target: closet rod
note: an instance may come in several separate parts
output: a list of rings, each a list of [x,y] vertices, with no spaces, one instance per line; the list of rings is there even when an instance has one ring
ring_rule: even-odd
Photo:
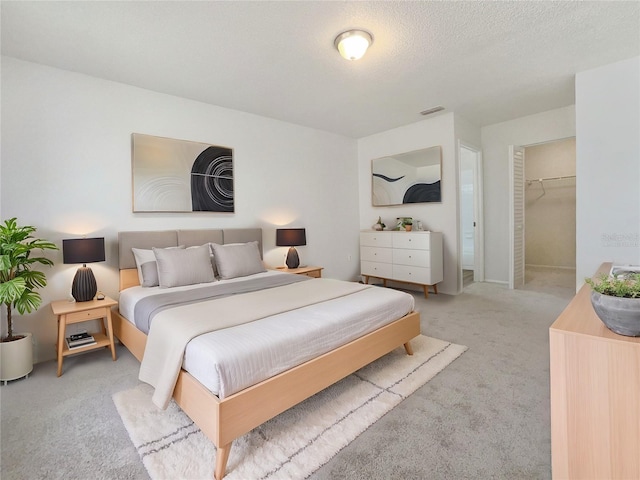
[[[576,175],[565,175],[567,176],[548,177],[533,179],[525,180],[530,184],[533,182],[540,182],[552,180],[559,180],[563,179],[576,178]]]

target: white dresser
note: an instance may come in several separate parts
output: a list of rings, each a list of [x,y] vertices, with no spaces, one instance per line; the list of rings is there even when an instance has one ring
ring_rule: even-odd
[[[443,264],[442,233],[436,232],[414,231],[410,232],[396,231],[377,231],[370,230],[360,232],[360,243],[361,273],[366,284],[370,277],[381,278],[385,287],[387,280],[423,285],[425,297],[428,297],[428,286],[432,286],[437,294],[437,284],[443,280]]]

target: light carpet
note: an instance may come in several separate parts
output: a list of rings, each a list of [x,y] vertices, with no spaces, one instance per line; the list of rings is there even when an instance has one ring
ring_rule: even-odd
[[[227,467],[226,480],[262,479],[266,480],[306,478],[319,468],[387,412],[431,379],[462,354],[468,348],[422,335],[411,340],[415,355],[409,356],[401,347],[276,417],[234,441]],[[151,402],[152,388],[144,383],[132,389],[114,394],[113,400],[131,439],[152,479],[209,479],[213,477],[216,449],[212,443],[173,401],[166,411],[158,410]]]

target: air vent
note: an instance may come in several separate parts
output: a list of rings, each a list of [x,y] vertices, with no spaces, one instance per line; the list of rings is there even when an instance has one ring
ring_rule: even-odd
[[[436,106],[420,112],[420,114],[424,116],[428,115],[444,110],[444,107],[442,106]]]

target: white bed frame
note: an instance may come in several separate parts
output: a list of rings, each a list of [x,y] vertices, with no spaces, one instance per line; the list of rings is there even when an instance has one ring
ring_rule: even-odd
[[[409,355],[414,354],[409,341],[421,333],[419,312],[412,312],[395,321],[347,344],[221,400],[208,390],[186,371],[181,370],[173,395],[174,400],[214,444],[217,448],[214,475],[215,480],[221,480],[225,474],[226,466],[233,440],[243,435],[272,418],[402,345]],[[114,334],[131,352],[141,362],[148,337],[117,312],[112,313]],[[137,270],[133,268],[121,268],[124,262],[120,259],[120,290],[139,284]],[[119,241],[121,248],[130,249],[128,242]],[[227,243],[231,243],[239,237],[229,234]],[[142,242],[141,248],[149,248],[149,238]],[[138,232],[120,232],[125,234]],[[247,238],[241,234],[239,238]]]

